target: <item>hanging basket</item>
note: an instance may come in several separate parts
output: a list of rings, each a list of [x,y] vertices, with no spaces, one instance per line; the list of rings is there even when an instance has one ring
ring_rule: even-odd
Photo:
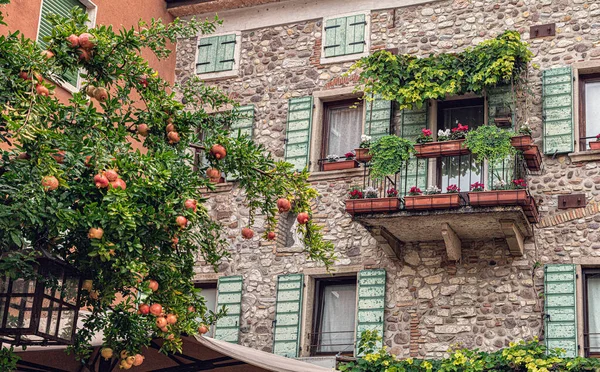
[[[364,162],[368,162],[372,159],[372,155],[369,154],[369,148],[357,148],[359,149],[355,149],[356,159],[357,161]]]
[[[525,160],[528,169],[534,171],[539,171],[541,168],[542,158],[539,149],[538,145],[531,145],[529,149],[523,152],[523,156]]]

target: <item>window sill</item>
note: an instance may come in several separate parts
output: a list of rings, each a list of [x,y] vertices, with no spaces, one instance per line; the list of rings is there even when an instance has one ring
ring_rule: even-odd
[[[594,161],[600,161],[600,150],[589,150],[585,151],[577,152],[567,154],[573,163],[585,162]]]
[[[356,168],[340,170],[332,171],[327,171],[311,172],[311,173],[308,179],[309,182],[322,181],[334,180],[344,178],[362,177],[364,172],[364,168]]]
[[[239,69],[235,68],[233,70],[216,72],[210,73],[206,73],[196,74],[201,80],[206,81],[213,80],[226,79],[231,78],[238,77],[238,70]]]
[[[214,190],[211,190],[207,188],[202,188],[201,191],[206,194],[219,193],[232,191],[233,187],[233,182],[226,182],[224,183],[219,183],[214,185]]]
[[[334,57],[321,57],[320,60],[320,64],[323,65],[353,61],[359,60],[360,58],[368,56],[369,54],[368,50],[365,52],[340,56]]]

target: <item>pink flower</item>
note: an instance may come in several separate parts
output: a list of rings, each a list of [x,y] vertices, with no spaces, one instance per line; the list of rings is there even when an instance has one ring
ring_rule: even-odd
[[[455,184],[452,184],[447,187],[447,192],[450,193],[456,193],[460,192],[460,188]]]
[[[409,195],[414,196],[421,195],[422,193],[422,192],[417,186],[413,186],[409,191]]]
[[[476,182],[470,185],[470,190],[473,191],[483,191],[485,186],[483,185],[485,184],[478,182]]]
[[[432,136],[432,131],[429,129],[424,128],[423,130],[422,128],[422,134],[427,137]]]

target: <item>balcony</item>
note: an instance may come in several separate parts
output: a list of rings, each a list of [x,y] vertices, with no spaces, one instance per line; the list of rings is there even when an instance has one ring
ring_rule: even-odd
[[[444,241],[449,260],[460,261],[462,241],[505,239],[512,255],[523,256],[523,240],[533,234],[532,227],[539,219],[537,205],[523,181],[528,171],[528,161],[523,152],[495,165],[474,162],[470,154],[460,154],[449,156],[441,152],[431,156],[414,158],[403,171],[382,180],[372,180],[367,163],[362,185],[356,185],[362,194],[355,192],[352,198],[346,199],[346,210],[357,221],[372,231],[380,231],[400,244],[439,241]],[[424,191],[431,183],[442,189],[444,193],[423,193],[416,195],[418,191]],[[502,186],[497,184],[489,188],[485,187],[501,179],[509,180],[507,185]],[[470,186],[484,183],[485,191],[470,190]]]

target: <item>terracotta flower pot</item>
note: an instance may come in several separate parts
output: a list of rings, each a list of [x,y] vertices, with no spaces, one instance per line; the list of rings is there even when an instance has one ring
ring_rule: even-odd
[[[530,198],[526,189],[520,189],[516,190],[497,190],[477,192],[468,192],[469,199],[470,206],[522,206],[530,204]]]
[[[364,162],[368,162],[372,159],[372,155],[369,154],[369,148],[357,148],[359,149],[355,149],[356,159],[358,161]]]
[[[399,210],[399,199],[394,197],[395,198],[378,198],[356,199],[346,199],[346,212],[352,215],[362,213],[387,212],[391,212]]]
[[[600,141],[591,141],[593,142],[589,142],[590,149],[593,150],[600,150]]]
[[[325,161],[327,162],[322,163],[322,170],[325,171],[330,171],[348,169],[356,168],[360,165],[354,160],[340,160],[342,161],[331,162]]]
[[[531,136],[529,135],[521,135],[517,136],[513,136],[511,139],[511,145],[518,150],[525,151],[529,150],[530,148],[533,144],[533,140]]]
[[[468,154],[470,153],[470,150],[464,146],[464,139],[459,139],[461,140],[456,140],[433,142],[418,144],[414,146],[416,152],[415,156],[419,158],[433,158],[447,156],[456,156]]]
[[[458,193],[448,193],[444,194],[423,195],[413,196],[408,196],[404,197],[404,201],[405,209],[410,210],[423,210],[440,209],[455,208],[460,206],[460,198]]]
[[[523,156],[525,160],[528,169],[534,171],[539,171],[541,168],[542,158],[539,149],[538,145],[531,145],[528,149],[523,152]]]

